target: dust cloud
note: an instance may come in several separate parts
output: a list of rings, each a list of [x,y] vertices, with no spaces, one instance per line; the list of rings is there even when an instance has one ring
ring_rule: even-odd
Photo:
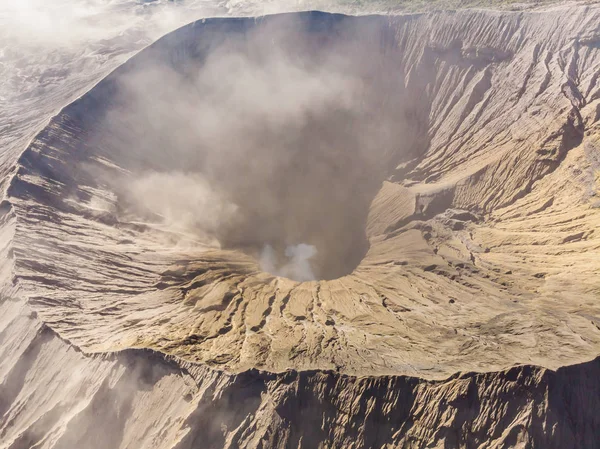
[[[120,220],[157,223],[176,232],[190,233],[211,246],[242,251],[258,260],[267,244],[285,264],[287,248],[302,244],[315,247],[317,252],[309,261],[316,279],[332,279],[350,273],[361,261],[369,246],[364,230],[370,204],[390,168],[398,164],[389,157],[413,146],[405,131],[411,122],[397,124],[390,118],[402,116],[404,88],[390,57],[378,29],[339,17],[334,28],[311,29],[301,18],[284,15],[264,18],[255,27],[238,27],[235,18],[205,25],[213,31],[169,51],[168,38],[155,44],[115,79],[118,92],[104,110],[83,112],[101,123],[89,144],[94,152],[122,170],[97,176],[117,194],[117,214]],[[1,39],[6,43],[0,73],[22,66],[19,89],[0,93],[0,98],[32,98],[43,90],[47,96],[60,90],[63,83],[85,82],[92,73],[110,68],[117,59],[125,60],[133,48],[141,48],[160,35],[195,18],[236,13],[278,12],[274,3],[260,11],[256,2],[153,1],[111,0],[54,1],[28,0],[0,5]],[[47,66],[37,75],[26,67],[42,62]],[[282,9],[301,8],[288,2]],[[13,54],[11,47],[21,48],[19,55]]]
[[[264,270],[297,280],[332,279],[348,274],[359,264],[369,247],[365,229],[370,204],[395,161],[390,156],[405,153],[412,145],[405,125],[395,121],[405,104],[402,84],[384,54],[388,50],[370,27],[360,27],[350,18],[340,20],[335,33],[307,29],[301,19],[283,16],[267,18],[253,29],[236,28],[236,21],[219,21],[204,25],[219,30],[212,37],[176,44],[185,51],[169,54],[169,41],[159,42],[106,88],[116,90],[93,139],[94,150],[123,169],[118,182],[119,210],[214,239],[221,248],[238,250],[255,257]]]

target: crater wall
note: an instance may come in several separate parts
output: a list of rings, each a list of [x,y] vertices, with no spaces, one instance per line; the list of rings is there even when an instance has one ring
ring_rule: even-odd
[[[594,447],[597,356],[600,348],[600,242],[598,110],[600,104],[598,6],[562,6],[534,12],[461,11],[402,16],[351,17],[312,12],[247,19],[210,19],[185,26],[149,46],[56,116],[22,154],[2,208],[6,258],[2,329],[3,365],[0,430],[5,447],[178,447]],[[282,259],[285,248],[302,243],[314,245],[318,254],[310,261],[316,280],[300,282],[266,272],[261,258],[266,244]],[[106,416],[104,428],[93,425],[96,414]]]

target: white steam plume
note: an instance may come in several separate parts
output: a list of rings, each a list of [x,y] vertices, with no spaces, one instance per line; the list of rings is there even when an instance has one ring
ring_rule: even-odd
[[[260,261],[260,265],[262,270],[274,275],[288,278],[300,282],[316,280],[316,277],[311,266],[310,261],[317,253],[317,249],[311,245],[300,243],[302,244],[288,246],[285,251],[287,262],[279,266],[276,253],[271,245],[265,245],[261,254]]]

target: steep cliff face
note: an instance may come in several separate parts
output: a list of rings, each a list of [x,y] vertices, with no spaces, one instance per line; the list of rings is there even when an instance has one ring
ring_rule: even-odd
[[[3,355],[11,358],[13,365],[3,359],[3,388],[0,394],[0,405],[3,415],[1,437],[4,448],[48,447],[57,448],[157,447],[176,448],[343,448],[424,447],[506,448],[522,447],[541,448],[596,447],[600,422],[597,414],[600,365],[598,360],[553,371],[532,367],[515,367],[502,372],[457,374],[442,382],[402,376],[378,376],[356,377],[321,371],[292,371],[276,374],[252,370],[234,375],[178,360],[145,350],[126,351],[109,355],[84,355],[28,316],[13,321],[3,339]],[[5,301],[2,312],[10,312]]]
[[[599,119],[600,7],[563,6],[538,12],[463,11],[406,16],[352,17],[319,13],[290,14],[252,19],[212,19],[193,23],[168,35],[138,54],[57,115],[22,154],[2,205],[3,285],[0,345],[0,439],[3,448],[140,447],[175,448],[274,447],[597,447],[598,360],[600,349]],[[318,252],[309,263],[311,281],[298,282],[271,272],[307,275],[299,267],[275,269],[297,244],[312,244]]]

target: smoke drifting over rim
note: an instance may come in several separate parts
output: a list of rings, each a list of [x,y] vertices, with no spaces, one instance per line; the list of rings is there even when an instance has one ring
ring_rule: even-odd
[[[4,38],[18,43],[21,50],[32,47],[58,49],[79,47],[85,42],[94,42],[110,46],[110,39],[121,38],[142,39],[148,37],[155,38],[191,20],[190,14],[223,14],[228,11],[216,3],[193,0],[182,1],[148,0],[21,0],[1,2],[0,7],[0,23],[2,27],[0,35]]]
[[[348,274],[360,263],[369,246],[364,230],[370,203],[399,156],[409,151],[414,132],[407,132],[407,124],[399,125],[396,118],[404,106],[404,90],[385,54],[389,49],[368,25],[359,27],[351,18],[337,18],[336,33],[323,33],[290,16],[269,17],[252,30],[236,29],[218,40],[199,39],[184,47],[184,54],[164,55],[158,51],[152,52],[119,77],[109,104],[91,142],[124,170],[107,182],[116,186],[120,214],[195,233],[208,243],[226,249],[237,249],[255,257],[267,271],[298,280],[331,279]]]

